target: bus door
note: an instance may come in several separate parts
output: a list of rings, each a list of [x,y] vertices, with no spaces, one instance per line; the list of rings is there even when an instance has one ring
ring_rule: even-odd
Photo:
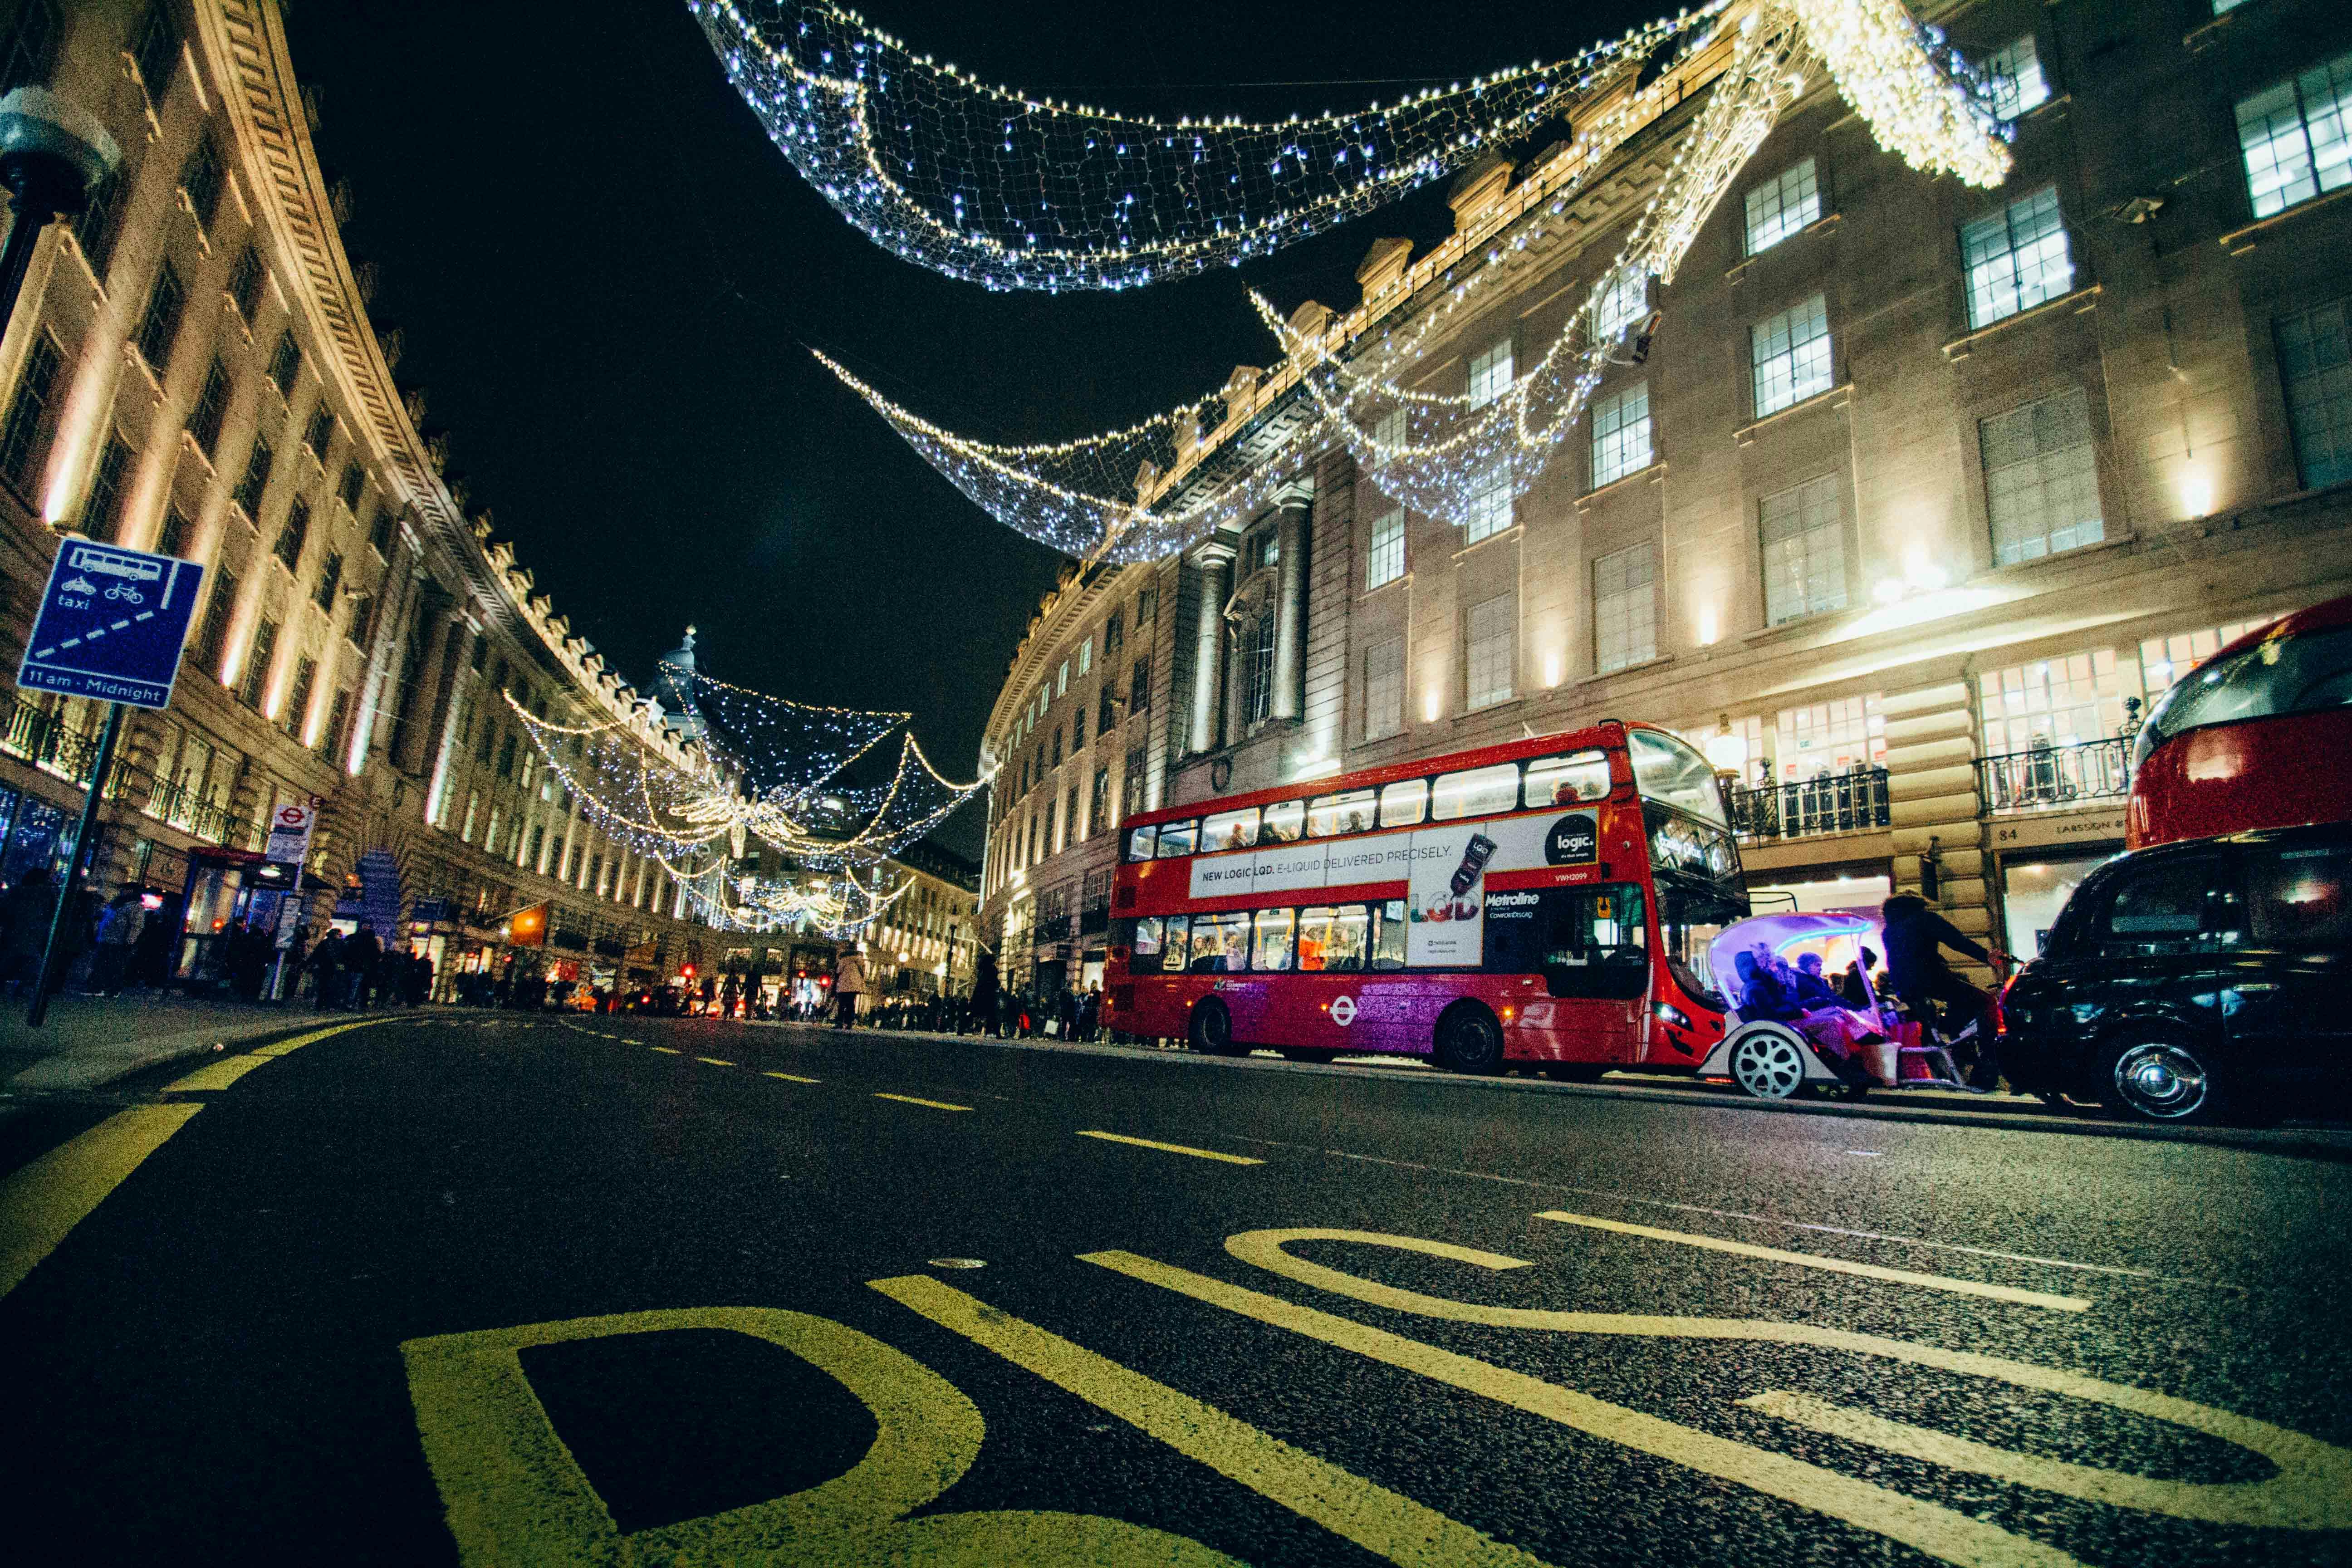
[[[1650,967],[1643,890],[1638,884],[1616,883],[1580,887],[1490,892],[1485,909],[1485,965],[1489,973],[1542,974],[1545,994],[1524,1008],[1514,1025],[1513,1054],[1559,1061],[1626,1063],[1641,1061],[1646,1053]]]

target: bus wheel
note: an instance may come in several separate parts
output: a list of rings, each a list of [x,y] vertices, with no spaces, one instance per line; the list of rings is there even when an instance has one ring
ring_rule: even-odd
[[[1801,1054],[1787,1038],[1773,1031],[1758,1031],[1740,1039],[1733,1046],[1728,1064],[1734,1079],[1741,1089],[1755,1098],[1776,1100],[1791,1098],[1804,1087],[1805,1070]]]
[[[1476,1003],[1462,1003],[1448,1010],[1439,1020],[1434,1032],[1433,1053],[1437,1065],[1459,1073],[1485,1075],[1500,1071],[1504,1044],[1500,1028],[1491,1013]]]
[[[1188,1031],[1191,1048],[1201,1054],[1229,1057],[1246,1054],[1246,1047],[1235,1045],[1232,1037],[1232,1024],[1229,1012],[1223,1003],[1210,998],[1197,1005],[1192,1014]]]

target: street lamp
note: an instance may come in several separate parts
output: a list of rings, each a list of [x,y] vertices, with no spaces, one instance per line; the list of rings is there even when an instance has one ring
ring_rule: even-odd
[[[16,216],[4,246],[0,246],[0,331],[11,320],[39,235],[57,216],[83,212],[90,193],[120,163],[120,149],[94,116],[42,87],[21,87],[0,98],[0,184],[10,193]]]

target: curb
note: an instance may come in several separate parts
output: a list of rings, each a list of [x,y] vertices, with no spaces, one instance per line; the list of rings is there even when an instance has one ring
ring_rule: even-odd
[[[1090,1043],[1054,1043],[908,1030],[863,1029],[850,1032],[866,1037],[975,1044],[996,1048],[1221,1068],[1311,1074],[1339,1073],[1386,1081],[1439,1083],[1460,1089],[1676,1105],[1729,1113],[1765,1113],[1990,1129],[2213,1147],[2352,1162],[2352,1129],[2316,1127],[2269,1131],[2099,1121],[2057,1113],[2041,1115],[1884,1103],[1821,1101],[1769,1101],[1694,1089],[1653,1088],[1636,1083],[1585,1085],[1497,1077],[1471,1077],[1423,1069],[1300,1063],[1255,1057],[1210,1058],[1183,1049],[1163,1050]],[[829,1035],[836,1032],[826,1026],[767,1020],[755,1026]],[[680,1019],[717,1024],[717,1019]]]
[[[71,1047],[43,1058],[7,1079],[3,1091],[10,1093],[92,1090],[164,1064],[252,1045],[324,1026],[379,1015],[341,1012],[306,1015],[299,1024],[282,1016],[225,1026],[215,1025],[156,1037],[122,1049],[110,1045],[101,1054]]]

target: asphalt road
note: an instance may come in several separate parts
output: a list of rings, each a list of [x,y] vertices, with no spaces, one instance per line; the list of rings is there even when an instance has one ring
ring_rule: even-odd
[[[2251,1148],[1790,1113],[1325,1069],[712,1023],[460,1016],[394,1019],[133,1085],[121,1096],[19,1109],[0,1131],[0,1379],[8,1394],[8,1552],[25,1562],[1343,1563],[2312,1563],[2352,1561],[2352,1362],[2344,1301],[2352,1165],[2330,1148]]]

